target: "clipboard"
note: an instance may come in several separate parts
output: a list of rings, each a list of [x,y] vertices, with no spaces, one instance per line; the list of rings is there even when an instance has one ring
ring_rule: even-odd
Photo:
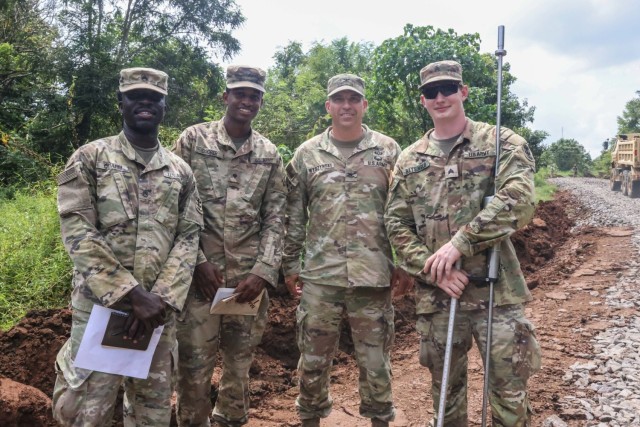
[[[223,315],[241,315],[256,316],[265,291],[264,288],[255,300],[245,303],[239,303],[235,301],[238,294],[234,294],[235,288],[218,288],[210,309],[210,314]]]

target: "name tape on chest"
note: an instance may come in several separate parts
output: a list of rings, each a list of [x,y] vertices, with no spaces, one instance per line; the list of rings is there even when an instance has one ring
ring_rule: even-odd
[[[463,153],[463,157],[466,159],[470,159],[488,157],[495,157],[497,151],[493,150],[479,150],[477,151],[468,151]]]
[[[207,156],[219,157],[219,152],[216,150],[209,149],[204,147],[196,146],[195,151],[200,154]]]
[[[310,174],[318,172],[325,169],[330,169],[334,168],[334,164],[332,163],[327,163],[319,165],[307,169],[308,173],[310,173]]]
[[[389,167],[389,163],[383,161],[375,160],[368,160],[366,161],[365,162],[365,166],[380,167],[387,168]]]
[[[414,166],[403,169],[403,173],[405,176],[410,174],[415,173],[422,171],[426,169],[431,165],[428,161],[424,161]]]
[[[164,172],[163,170],[163,176],[167,178],[173,179],[180,180],[182,179],[182,175],[179,173],[165,170]]]
[[[122,172],[129,172],[129,170],[126,166],[115,163],[104,161],[99,161],[97,164],[97,169],[108,170],[116,170]]]
[[[276,163],[276,158],[274,157],[264,157],[262,158],[253,158],[251,159],[251,163],[256,164],[272,164]]]

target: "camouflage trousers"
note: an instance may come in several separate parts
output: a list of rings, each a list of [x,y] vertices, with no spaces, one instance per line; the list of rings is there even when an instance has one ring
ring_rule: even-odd
[[[540,368],[541,360],[541,351],[535,336],[535,328],[525,317],[522,305],[517,304],[494,307],[493,314],[489,395],[493,426],[514,427],[530,426],[531,407],[529,403],[526,386],[528,378]],[[448,391],[444,424],[448,427],[467,427],[467,354],[471,347],[474,338],[484,359],[486,348],[487,310],[478,310],[460,311],[456,313]],[[421,336],[420,357],[421,365],[428,367],[432,376],[432,393],[435,412],[433,426],[437,419],[449,315],[448,311],[418,315],[417,329]]]
[[[269,301],[267,292],[265,292],[259,308],[257,316],[213,315],[209,313],[211,302],[197,296],[192,288],[188,297],[183,316],[177,320],[178,361],[175,379],[175,387],[177,394],[177,420],[179,426],[202,427],[210,426],[210,413],[217,420],[231,426],[240,426],[248,422],[249,402],[249,371],[255,350],[261,341],[266,326]],[[211,382],[218,350],[222,360],[222,370],[216,402],[212,413],[211,400]]]
[[[57,375],[52,398],[53,416],[61,426],[110,426],[120,385],[124,385],[124,426],[168,426],[171,418],[171,377],[175,347],[175,317],[170,315],[162,334],[151,363],[150,373],[147,379],[132,378],[74,367],[73,363],[86,328],[90,313],[73,309],[71,336],[58,353],[55,368]]]
[[[360,415],[370,418],[376,418],[386,421],[392,421],[396,415],[392,400],[390,352],[394,337],[394,311],[391,301],[390,289],[366,287],[346,288],[305,283],[300,303],[297,310],[297,336],[298,346],[301,354],[298,365],[300,380],[300,391],[296,401],[296,408],[301,419],[305,419],[328,416],[332,408],[332,401],[329,391],[330,372],[333,358],[338,346],[343,311],[346,310],[351,329],[359,371]]]

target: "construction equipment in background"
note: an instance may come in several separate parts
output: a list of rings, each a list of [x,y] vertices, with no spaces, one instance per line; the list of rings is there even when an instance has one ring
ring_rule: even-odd
[[[620,191],[625,195],[634,198],[640,197],[640,157],[639,153],[640,145],[640,133],[631,133],[617,135],[616,145],[612,153],[610,181],[610,188],[614,191]]]

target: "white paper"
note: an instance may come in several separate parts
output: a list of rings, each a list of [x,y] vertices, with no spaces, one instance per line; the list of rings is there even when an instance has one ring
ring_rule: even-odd
[[[147,351],[109,347],[101,345],[101,344],[111,312],[116,311],[99,305],[94,305],[89,318],[86,330],[83,337],[74,363],[75,367],[102,372],[136,378],[147,379],[153,355],[165,325],[160,326],[154,330]]]
[[[214,296],[211,306],[211,308],[216,305],[217,302],[225,298],[229,297],[234,293],[235,289],[236,288],[218,288]]]

